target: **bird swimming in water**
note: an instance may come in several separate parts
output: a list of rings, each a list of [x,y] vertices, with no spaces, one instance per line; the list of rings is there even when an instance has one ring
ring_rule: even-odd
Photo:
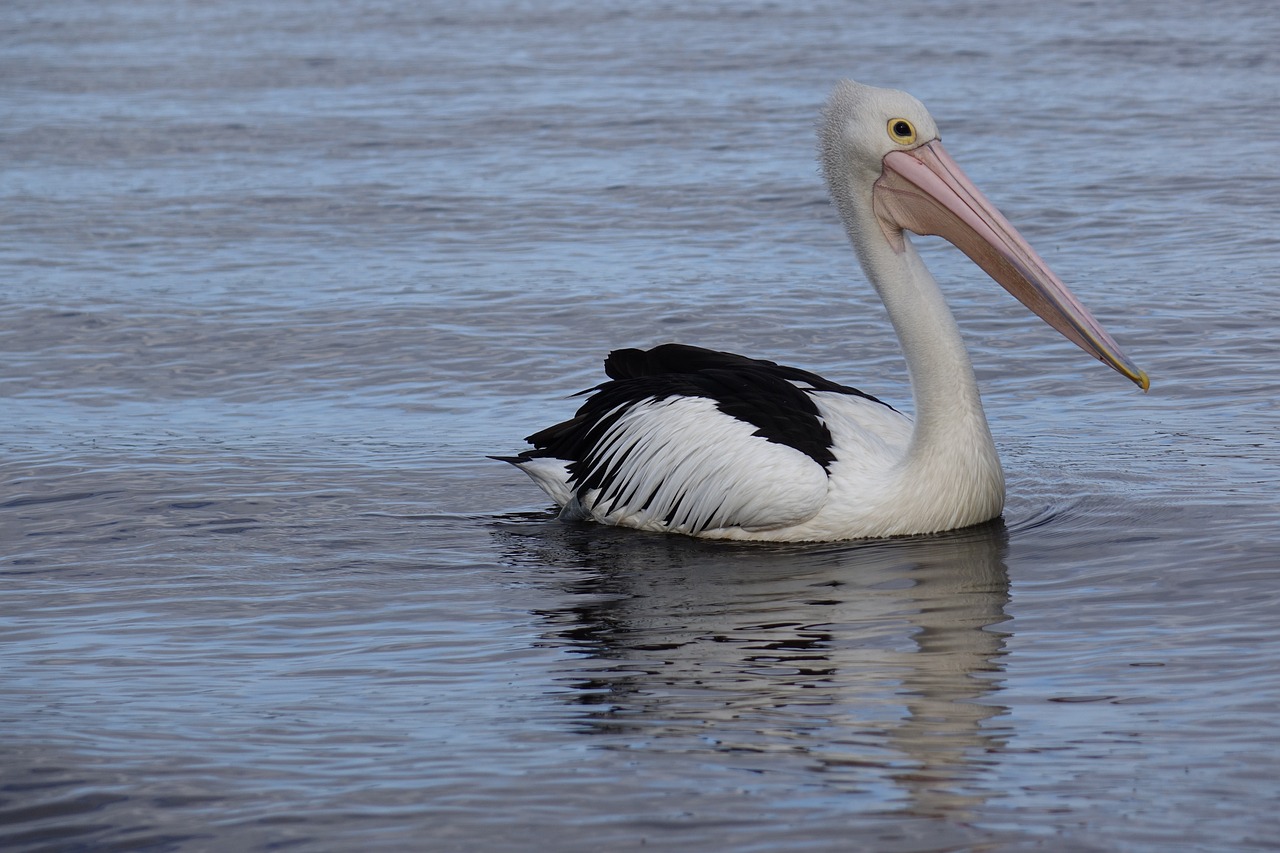
[[[907,93],[842,80],[829,97],[820,124],[820,155],[827,188],[867,278],[884,303],[907,362],[914,403],[914,418],[855,388],[769,361],[679,344],[612,351],[605,361],[606,381],[590,390],[574,417],[527,437],[533,449],[501,459],[520,468],[557,503],[562,518],[718,539],[777,541],[825,541],[941,532],[998,518],[1005,499],[1004,478],[969,358],[944,296],[905,232],[946,238],[1051,327],[1146,390],[1150,382],[943,149],[934,120],[919,101]]]

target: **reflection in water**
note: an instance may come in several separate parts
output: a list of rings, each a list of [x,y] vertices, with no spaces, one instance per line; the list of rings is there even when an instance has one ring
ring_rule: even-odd
[[[1001,729],[988,722],[1004,710],[993,702],[1005,634],[990,628],[1007,619],[1006,529],[1001,521],[945,535],[876,542],[804,546],[732,545],[591,526],[513,521],[500,527],[511,562],[550,573],[549,583],[572,596],[563,608],[539,612],[550,623],[545,639],[573,654],[565,675],[569,701],[584,706],[584,731],[611,736],[606,747],[648,751],[701,753],[757,773],[794,773],[798,785],[877,794],[882,806],[930,816],[955,816],[978,804],[986,791],[984,753],[1001,745]]]

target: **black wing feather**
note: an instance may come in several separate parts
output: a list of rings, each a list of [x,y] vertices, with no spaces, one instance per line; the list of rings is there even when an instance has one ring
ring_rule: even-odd
[[[809,371],[778,364],[772,361],[752,358],[732,353],[679,344],[668,343],[646,351],[632,348],[612,351],[605,361],[605,372],[611,378],[617,380],[661,375],[699,373],[706,370],[725,370],[764,371],[779,378],[809,384],[814,390],[850,394],[884,405],[882,401],[853,387],[833,382]]]
[[[649,350],[624,349],[611,352],[604,364],[609,381],[580,393],[590,395],[573,418],[527,437],[536,449],[522,454],[525,458],[550,457],[567,460],[578,490],[600,488],[609,491],[617,464],[605,467],[593,464],[602,438],[632,404],[680,395],[713,399],[721,412],[756,427],[757,436],[802,452],[827,469],[834,460],[831,436],[808,392],[793,383],[801,383],[813,390],[855,395],[886,406],[877,398],[803,370],[730,353],[677,344],[665,344]]]

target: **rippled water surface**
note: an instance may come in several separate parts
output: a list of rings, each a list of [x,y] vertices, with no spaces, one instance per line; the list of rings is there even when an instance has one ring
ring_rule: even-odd
[[[0,579],[0,846],[16,850],[116,849],[1271,850],[1280,838],[1280,546],[1278,480],[1280,17],[1271,3],[697,3],[95,2],[15,0],[0,11],[0,412]],[[1010,485],[1004,520],[948,535],[875,543],[749,548],[558,523],[521,473],[485,458],[571,411],[610,347],[679,340],[797,363],[905,406],[909,401],[894,340],[825,200],[813,154],[813,121],[828,88],[841,75],[910,89],[930,104],[953,154],[1154,378],[1145,396],[1039,324],[948,246],[924,245],[969,341]]]

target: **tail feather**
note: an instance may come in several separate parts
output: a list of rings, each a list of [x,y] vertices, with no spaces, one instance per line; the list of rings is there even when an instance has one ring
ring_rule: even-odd
[[[525,473],[560,507],[564,507],[573,497],[573,492],[569,484],[569,476],[568,465],[566,461],[543,456],[522,455],[518,456],[489,456],[493,459],[514,465]]]

